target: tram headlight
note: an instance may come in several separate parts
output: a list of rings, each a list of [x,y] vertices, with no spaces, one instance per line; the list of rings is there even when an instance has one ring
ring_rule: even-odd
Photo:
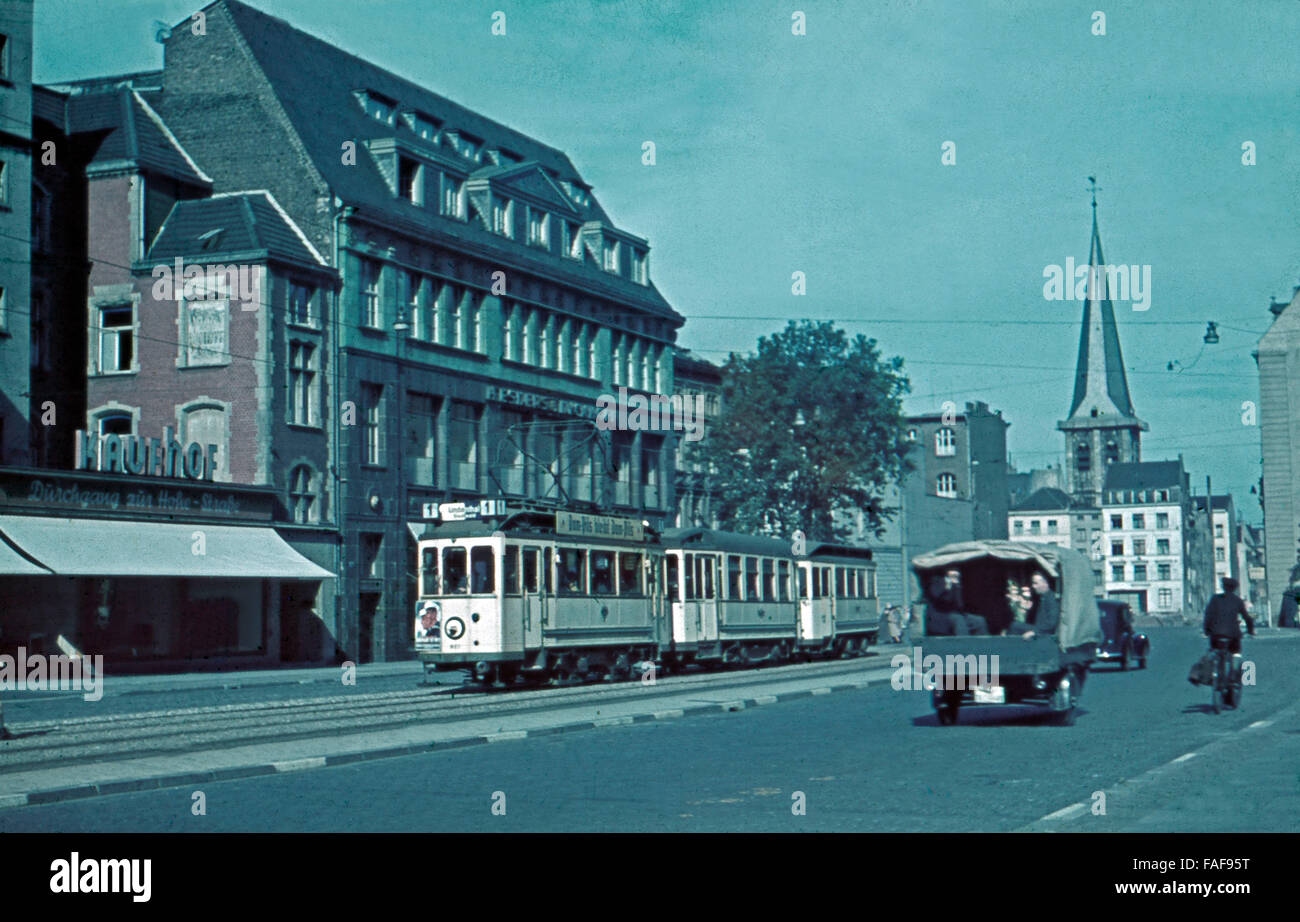
[[[446,637],[451,640],[457,640],[464,636],[466,628],[464,621],[458,617],[451,617],[442,625],[442,629]]]

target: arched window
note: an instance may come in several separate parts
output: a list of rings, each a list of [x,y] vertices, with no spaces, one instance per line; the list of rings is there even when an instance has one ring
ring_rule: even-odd
[[[938,475],[936,486],[936,495],[947,498],[957,498],[957,490],[956,479],[953,474],[944,472]]]
[[[290,513],[293,521],[300,524],[309,524],[319,521],[313,470],[309,465],[304,464],[293,467],[289,480],[289,501]]]
[[[1076,468],[1078,472],[1082,473],[1090,471],[1091,465],[1091,456],[1090,447],[1086,444],[1079,444],[1076,449]]]
[[[936,456],[951,456],[956,455],[954,431],[950,428],[945,427],[938,430],[935,436],[935,450]]]

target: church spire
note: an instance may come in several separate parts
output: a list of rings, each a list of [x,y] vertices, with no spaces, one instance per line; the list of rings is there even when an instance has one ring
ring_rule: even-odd
[[[1094,177],[1089,177],[1093,214],[1088,270],[1073,397],[1068,418],[1058,424],[1066,439],[1066,488],[1078,503],[1091,507],[1098,505],[1104,490],[1107,472],[1112,464],[1139,462],[1141,434],[1149,425],[1136,417],[1128,389],[1096,214],[1096,185]]]
[[[1097,219],[1095,177],[1090,178],[1092,197],[1092,226],[1088,273],[1073,397],[1068,415],[1072,419],[1081,416],[1117,416],[1131,418],[1134,412],[1126,378],[1112,303],[1110,299],[1105,259],[1102,250]]]

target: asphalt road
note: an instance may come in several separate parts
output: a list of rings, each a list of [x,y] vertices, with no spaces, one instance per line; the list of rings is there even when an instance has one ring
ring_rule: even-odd
[[[728,713],[543,737],[206,785],[206,815],[192,815],[193,790],[178,788],[0,811],[0,832],[215,831],[501,831],[1007,831],[1030,827],[1082,831],[1295,831],[1300,819],[1300,634],[1247,641],[1246,656],[1258,666],[1258,685],[1246,690],[1243,710],[1213,715],[1208,690],[1187,683],[1186,671],[1204,644],[1191,630],[1154,629],[1152,662],[1144,672],[1101,666],[1087,681],[1076,726],[1058,728],[1029,708],[966,708],[957,727],[938,726],[926,694],[878,686]]]

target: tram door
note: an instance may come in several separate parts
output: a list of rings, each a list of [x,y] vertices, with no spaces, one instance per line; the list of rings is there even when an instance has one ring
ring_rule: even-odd
[[[539,649],[541,645],[542,629],[549,615],[548,606],[550,591],[550,567],[546,565],[549,560],[550,549],[527,545],[523,550],[523,588],[524,602],[523,611],[524,625],[523,636],[525,650]]]
[[[705,643],[718,641],[718,625],[716,571],[717,556],[712,554],[700,554],[695,556],[696,568],[696,589],[699,601],[698,606],[699,617],[698,640]]]

